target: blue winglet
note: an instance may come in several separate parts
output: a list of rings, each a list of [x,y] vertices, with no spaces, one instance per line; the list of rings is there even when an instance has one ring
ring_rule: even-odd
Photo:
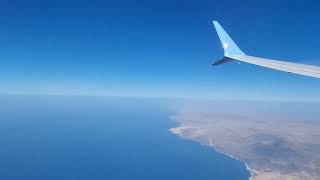
[[[213,23],[218,35],[224,50],[224,54],[225,56],[232,55],[245,55],[245,54],[234,42],[221,26],[217,21],[213,21]]]

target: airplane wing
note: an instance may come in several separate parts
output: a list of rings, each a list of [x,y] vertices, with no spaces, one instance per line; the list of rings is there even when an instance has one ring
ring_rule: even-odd
[[[212,64],[214,65],[218,65],[235,60],[244,62],[273,69],[291,73],[307,76],[316,78],[320,78],[320,66],[308,65],[297,63],[288,62],[284,61],[267,59],[258,57],[250,56],[247,55],[242,51],[240,49],[220,25],[217,21],[213,21],[213,23],[218,35],[224,50],[224,58]]]

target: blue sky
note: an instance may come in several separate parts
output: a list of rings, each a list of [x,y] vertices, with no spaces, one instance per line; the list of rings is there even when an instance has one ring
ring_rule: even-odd
[[[211,63],[223,56],[223,51],[211,21],[217,19],[242,50],[248,54],[264,57],[289,60],[295,62],[320,65],[320,23],[319,4],[315,1],[210,1],[99,1],[63,0],[47,1],[33,0],[25,1],[5,0],[0,3],[0,93],[53,94],[72,94],[171,97],[187,97],[209,99],[244,99],[304,101],[319,101],[320,80],[281,72],[242,63],[232,63],[212,68]]]

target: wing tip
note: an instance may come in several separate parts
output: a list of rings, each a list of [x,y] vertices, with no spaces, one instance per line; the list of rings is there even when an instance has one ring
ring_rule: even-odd
[[[224,52],[225,56],[230,55],[243,55],[245,54],[237,45],[227,33],[224,29],[219,23],[218,21],[214,20],[213,19],[213,24],[217,33],[221,43],[224,50]]]

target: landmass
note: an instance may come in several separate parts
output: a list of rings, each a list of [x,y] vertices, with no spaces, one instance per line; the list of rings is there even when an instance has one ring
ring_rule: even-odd
[[[318,123],[295,121],[288,121],[270,120],[262,120],[258,118],[252,118],[240,116],[218,115],[208,112],[194,112],[183,111],[173,117],[180,126],[170,129],[172,133],[176,134],[183,138],[204,144],[217,150],[218,151],[244,162],[251,173],[251,179],[258,180],[320,180],[320,124]]]

